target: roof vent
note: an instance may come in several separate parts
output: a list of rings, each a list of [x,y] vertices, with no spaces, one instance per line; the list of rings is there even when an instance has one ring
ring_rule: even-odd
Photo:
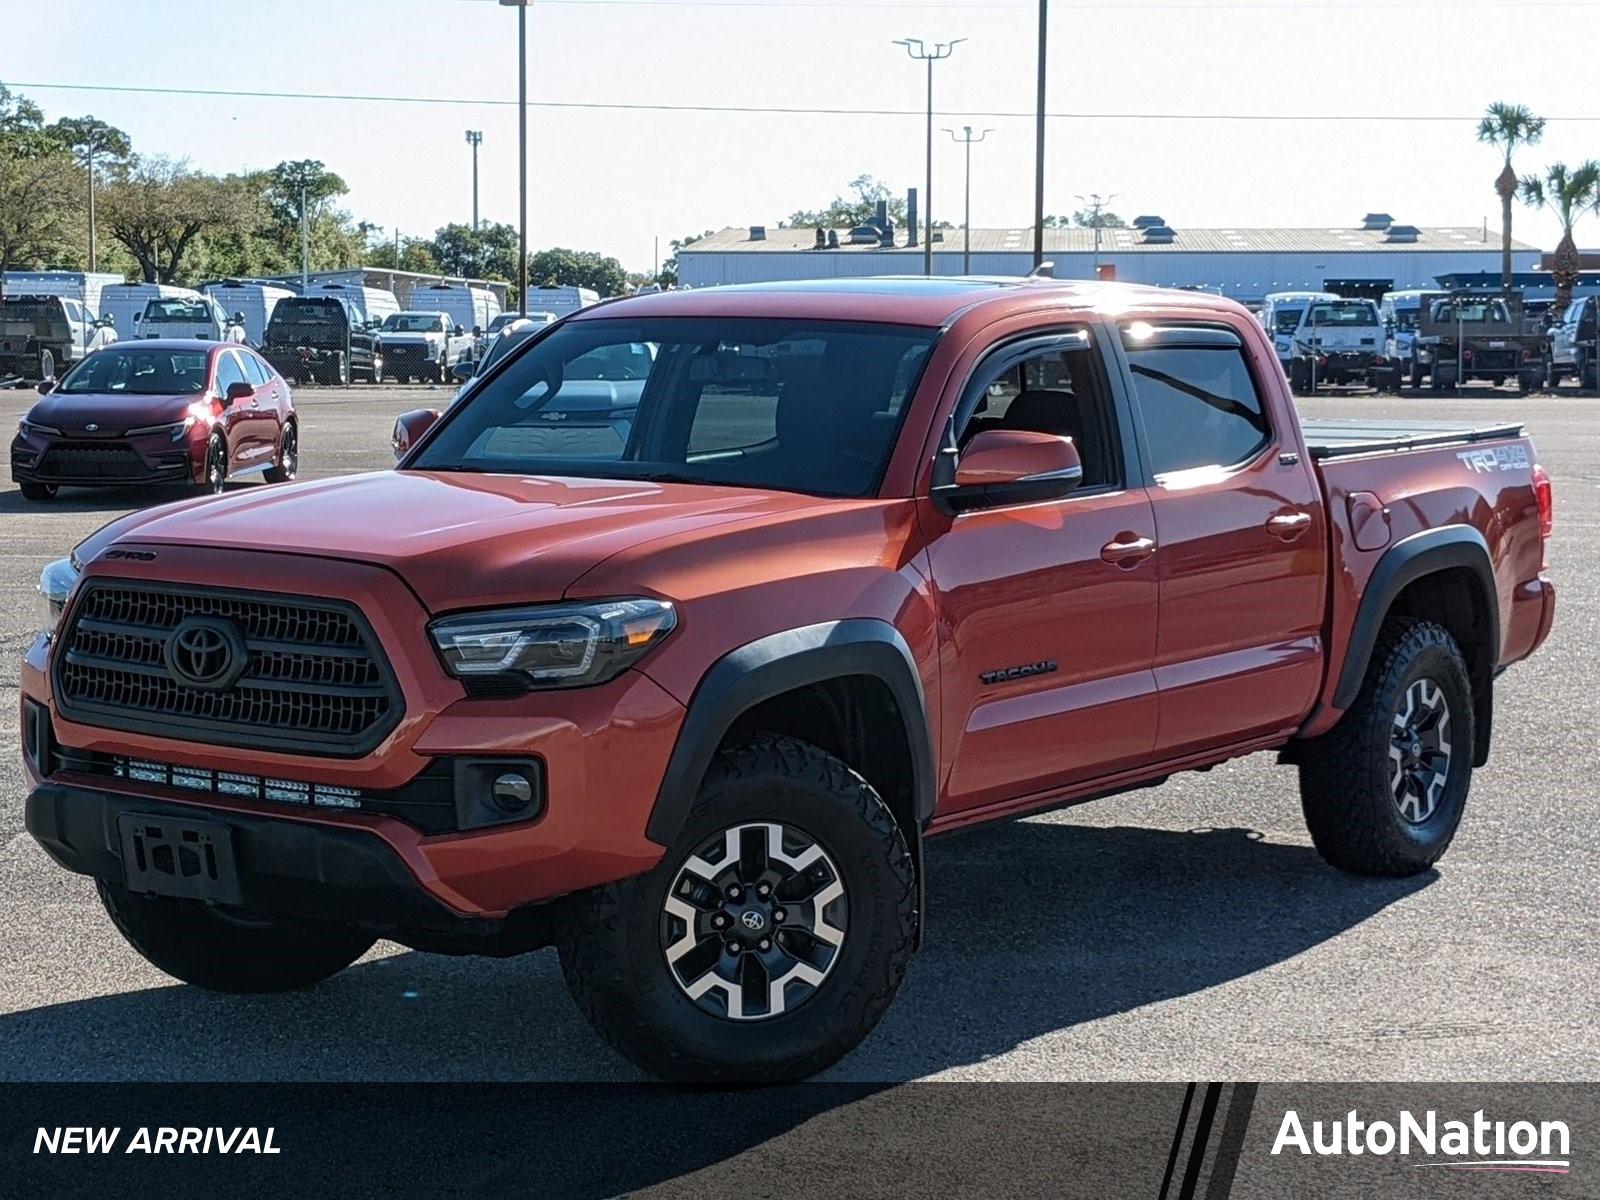
[[[1134,218],[1132,224],[1135,229],[1147,229],[1153,227],[1164,227],[1166,223],[1162,217],[1155,215],[1141,215]]]
[[[1148,244],[1169,244],[1173,242],[1175,235],[1175,231],[1164,224],[1156,224],[1143,227],[1142,242]]]
[[[766,240],[766,228],[762,225],[751,225],[749,228],[749,241],[762,241]]]
[[[815,228],[815,233],[814,248],[818,249],[822,249],[826,247],[828,243],[827,235],[821,226]]]
[[[1368,213],[1363,217],[1362,228],[1371,231],[1388,229],[1393,223],[1392,215],[1385,213]]]
[[[831,229],[827,231],[827,246],[830,250],[839,248],[840,244],[837,230]]]
[[[1392,224],[1387,227],[1385,241],[1392,243],[1416,243],[1421,232],[1415,225],[1404,225]]]
[[[848,240],[850,244],[877,244],[879,240],[879,231],[872,225],[861,225],[851,229],[848,234]]]

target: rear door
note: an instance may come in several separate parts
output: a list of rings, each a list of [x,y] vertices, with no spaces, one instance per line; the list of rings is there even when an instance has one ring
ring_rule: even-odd
[[[1280,385],[1246,343],[1247,321],[1124,323],[1120,348],[1131,378],[1142,453],[1151,477],[1161,611],[1153,669],[1161,700],[1156,756],[1172,757],[1294,727],[1310,708],[1321,680],[1323,662],[1321,633],[1325,602],[1325,521],[1320,490],[1307,461]]]
[[[1083,484],[1067,498],[948,514],[926,498],[918,502],[940,614],[942,760],[948,763],[940,812],[970,810],[1114,773],[1147,759],[1154,741],[1158,709],[1152,663],[1156,645],[1157,588],[1153,513],[1128,436],[1126,395],[1114,388],[1101,345],[1108,327],[1068,326],[997,349],[979,363],[961,391],[954,422],[959,446],[981,429],[1029,429],[1073,438],[1084,464]]]

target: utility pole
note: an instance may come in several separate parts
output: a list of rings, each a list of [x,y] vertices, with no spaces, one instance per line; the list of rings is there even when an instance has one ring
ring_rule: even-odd
[[[532,0],[499,0],[500,5],[514,7],[518,10],[519,134],[519,316],[527,316],[528,266],[527,209],[527,51],[526,28],[527,9]]]
[[[95,204],[95,187],[94,160],[95,144],[92,129],[86,143],[88,193],[88,268],[91,273],[97,270],[97,238]]]
[[[1102,199],[1098,193],[1092,193],[1087,197],[1079,193],[1076,197],[1090,213],[1090,223],[1093,229],[1094,246],[1093,257],[1094,278],[1099,279],[1100,252],[1102,236],[1101,214],[1116,194],[1112,194]]]
[[[920,38],[896,39],[893,43],[905,47],[910,58],[927,63],[926,146],[926,173],[923,199],[924,209],[924,276],[932,276],[932,238],[933,225],[931,196],[933,127],[933,64],[952,55],[954,46],[968,39],[959,38],[947,43],[936,43],[930,51]]]
[[[479,230],[479,195],[478,150],[483,138],[482,131],[467,130],[465,135],[472,152],[472,228],[475,233]]]
[[[963,260],[962,275],[970,274],[970,194],[971,172],[971,148],[974,143],[983,141],[989,132],[994,132],[993,128],[986,128],[974,138],[971,125],[962,126],[963,135],[958,137],[953,129],[944,129],[953,140],[965,146],[964,216],[963,221]]]
[[[1043,262],[1044,200],[1045,183],[1044,170],[1046,135],[1045,129],[1047,58],[1047,22],[1048,0],[1039,0],[1038,11],[1036,124],[1035,139],[1035,200],[1033,265],[1036,270]]]
[[[307,185],[305,176],[302,172],[300,183],[300,220],[302,263],[302,288],[307,287],[309,279],[309,242],[307,208]]]

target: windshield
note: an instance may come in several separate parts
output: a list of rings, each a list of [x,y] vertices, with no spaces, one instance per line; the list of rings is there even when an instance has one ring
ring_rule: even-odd
[[[1492,323],[1507,323],[1511,318],[1503,300],[1495,299],[1457,301],[1446,300],[1435,302],[1432,314],[1433,322]]]
[[[98,351],[86,357],[64,377],[56,391],[67,394],[112,394],[147,395],[199,394],[207,384],[207,357],[206,353],[111,347]]]
[[[1376,306],[1368,302],[1350,301],[1348,302],[1320,303],[1312,307],[1309,324],[1317,326],[1375,326],[1379,323]]]
[[[210,310],[204,302],[179,299],[152,300],[146,307],[143,317],[143,323],[178,322],[209,322],[211,318]]]
[[[435,332],[441,328],[441,316],[433,313],[395,313],[389,315],[384,321],[381,328],[385,331],[394,332]]]
[[[1395,326],[1397,330],[1407,332],[1415,331],[1419,323],[1420,310],[1411,308],[1403,309],[1397,308],[1394,313]]]
[[[498,332],[514,321],[525,319],[517,312],[506,312],[498,315],[492,319],[485,332],[493,334]]]
[[[557,328],[518,357],[506,371],[458,407],[409,467],[424,469],[674,481],[781,489],[836,496],[864,496],[874,491],[899,428],[901,414],[935,336],[935,330],[856,323],[770,319],[658,318],[644,321],[592,320]]]
[[[1298,327],[1304,309],[1299,307],[1293,308],[1278,307],[1275,311],[1275,332],[1280,334],[1293,333]]]
[[[6,299],[0,309],[0,321],[39,324],[55,322],[65,323],[64,312],[59,303],[48,299],[35,299],[19,298]]]

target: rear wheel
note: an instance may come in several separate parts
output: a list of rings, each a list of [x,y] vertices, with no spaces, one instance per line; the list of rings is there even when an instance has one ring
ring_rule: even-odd
[[[1432,622],[1393,616],[1383,626],[1361,693],[1333,730],[1302,747],[1299,772],[1303,811],[1316,849],[1332,866],[1360,875],[1406,876],[1426,870],[1446,851],[1463,815],[1471,776],[1475,733],[1471,686],[1462,653],[1447,630]]]
[[[374,356],[371,368],[367,377],[369,382],[373,384],[380,384],[383,379],[384,360],[381,354]]]
[[[1410,364],[1409,373],[1409,378],[1410,386],[1414,389],[1420,389],[1422,384],[1423,376],[1422,365],[1419,360],[1413,357]]]
[[[718,755],[708,773],[682,834],[653,872],[574,897],[559,947],[564,974],[579,1007],[603,1037],[638,1066],[667,1079],[712,1082],[772,1082],[804,1078],[834,1063],[872,1031],[898,990],[913,944],[916,922],[915,868],[900,829],[873,787],[845,764],[811,744],[787,737],[756,734]]]
[[[100,898],[119,931],[133,948],[157,968],[185,982],[209,990],[232,993],[272,993],[308,987],[339,972],[366,952],[376,940],[373,936],[345,926],[301,924],[246,917],[196,901],[140,895],[105,881],[96,881]]]
[[[40,350],[38,362],[39,376],[41,380],[55,378],[56,366],[54,354],[49,348]]]
[[[285,423],[281,437],[278,457],[276,464],[265,471],[264,477],[268,483],[282,483],[292,481],[296,475],[298,463],[297,430],[294,422]]]
[[[24,499],[35,502],[45,502],[54,498],[58,491],[58,485],[43,483],[35,481],[20,481],[19,488]]]

